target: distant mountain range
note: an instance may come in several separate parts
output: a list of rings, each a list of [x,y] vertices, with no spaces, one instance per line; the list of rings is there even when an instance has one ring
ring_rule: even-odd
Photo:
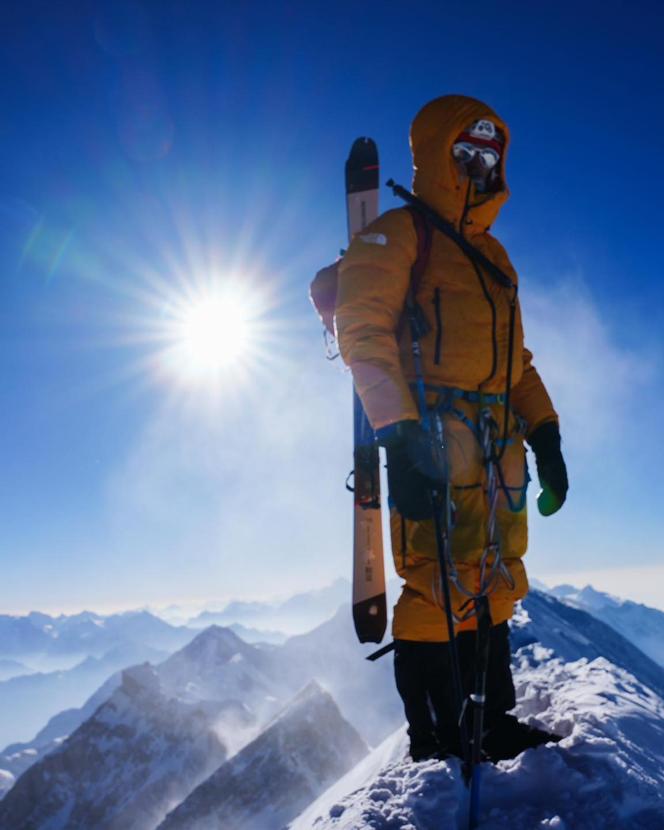
[[[320,589],[295,595],[281,602],[233,601],[227,604],[221,611],[207,610],[188,620],[187,625],[194,628],[203,628],[213,624],[225,626],[238,624],[251,629],[266,630],[274,636],[276,631],[290,635],[305,632],[333,616],[341,605],[347,603],[350,597],[350,584],[347,579],[339,578],[330,585]]]
[[[75,615],[62,615],[55,617],[37,612],[22,616],[0,615],[0,658],[15,659],[37,670],[47,670],[68,668],[87,657],[102,657],[111,649],[136,643],[161,651],[170,652],[180,647],[192,637],[192,633],[185,628],[174,627],[146,611],[135,611],[105,616],[86,611]]]
[[[10,743],[29,740],[41,729],[48,720],[63,710],[80,707],[112,674],[137,662],[163,659],[167,653],[141,644],[130,643],[118,646],[100,658],[88,657],[75,667],[65,671],[39,672],[12,678],[0,683],[0,747]]]
[[[31,673],[35,671],[24,664],[12,659],[4,659],[0,659],[0,682],[18,676]]]
[[[596,590],[589,585],[581,589],[568,585],[561,585],[547,590],[547,592],[569,605],[584,610],[611,626],[659,664],[664,667],[664,612],[629,600],[624,600]]]
[[[25,771],[0,804],[0,826],[35,826],[58,821],[67,804],[66,828],[154,828],[209,772],[196,748],[206,736],[223,747],[222,755],[212,755],[217,768],[229,752],[239,752],[238,757],[264,730],[312,675],[320,674],[325,685],[344,699],[356,723],[366,723],[369,732],[385,737],[400,721],[400,707],[391,680],[391,665],[373,666],[362,661],[363,648],[356,643],[349,611],[347,607],[326,624],[282,647],[247,645],[228,629],[212,626],[154,669],[148,666],[123,672],[122,686],[54,750]],[[314,694],[328,712],[330,740],[322,747],[302,745],[302,760],[295,765],[301,772],[311,764],[311,771],[296,786],[313,797],[343,771],[342,758],[348,754],[348,767],[366,748],[362,739],[351,739],[357,732],[340,714],[331,716],[328,697]],[[168,737],[164,745],[156,739],[168,720],[188,722],[191,715],[199,726],[191,736],[183,726],[183,746],[177,754]],[[175,800],[175,783],[161,774],[165,764],[186,790]],[[310,664],[310,656],[317,651],[326,655],[325,672]],[[358,690],[358,675],[375,681]],[[151,695],[157,720],[148,718]],[[312,703],[297,711],[317,711],[318,704]],[[281,726],[272,733],[287,740]],[[357,671],[349,671],[354,652]],[[377,710],[370,718],[365,715],[368,708]],[[294,723],[291,715],[279,723]],[[146,788],[146,782],[162,782]],[[81,766],[82,757],[91,762]],[[232,767],[224,773],[233,776]],[[299,702],[311,699],[307,694]]]
[[[89,696],[114,673],[135,663],[147,660],[157,662],[192,639],[195,631],[182,627],[174,627],[146,612],[142,611],[103,616],[89,612],[68,616],[55,617],[35,612],[23,617],[0,616],[0,657],[4,662],[8,678],[0,680],[0,747],[20,741],[27,742],[52,717],[63,710],[81,707]],[[51,666],[49,670],[38,670],[40,666]]]

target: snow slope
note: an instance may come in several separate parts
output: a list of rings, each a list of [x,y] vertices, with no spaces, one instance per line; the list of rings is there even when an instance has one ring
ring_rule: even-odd
[[[584,657],[590,659],[602,656],[633,674],[640,681],[664,698],[664,669],[610,626],[584,611],[571,607],[537,591],[531,591],[523,602],[521,610],[516,613],[511,625],[511,639],[513,651],[531,642],[538,642],[551,649],[558,656],[569,662]]]
[[[513,639],[518,647],[514,661],[518,705],[515,713],[525,721],[541,725],[565,736],[560,744],[529,750],[512,761],[483,765],[481,830],[532,830],[539,827],[560,830],[661,830],[664,826],[664,699],[643,682],[644,675],[661,688],[662,671],[636,649],[631,649],[619,635],[586,614],[535,592],[515,620]],[[467,792],[462,784],[458,761],[412,763],[407,756],[407,738],[402,727],[289,825],[292,830],[435,830],[460,827],[467,812]],[[602,650],[625,664],[621,667],[600,654]]]
[[[566,736],[560,744],[526,751],[515,760],[483,765],[481,830],[531,830],[544,827],[566,830],[658,830],[664,827],[664,702],[627,673],[602,658],[565,663],[537,644],[520,649],[516,677],[521,698],[518,710],[521,717],[542,723]],[[467,795],[461,781],[457,761],[413,763],[406,758],[407,739],[402,729],[374,754],[361,764],[290,825],[291,830],[437,830],[455,827],[467,809]],[[388,748],[393,759],[382,763]]]

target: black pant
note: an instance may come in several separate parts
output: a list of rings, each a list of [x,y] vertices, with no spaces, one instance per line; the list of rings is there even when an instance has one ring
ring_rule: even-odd
[[[430,743],[434,734],[444,743],[457,734],[457,715],[452,674],[449,643],[432,643],[395,640],[395,676],[397,688],[403,701],[412,745]],[[510,663],[509,623],[504,622],[490,629],[489,663],[487,675],[485,721],[489,725],[492,718],[513,708],[516,702]],[[456,636],[465,699],[474,690],[476,632],[462,632]]]

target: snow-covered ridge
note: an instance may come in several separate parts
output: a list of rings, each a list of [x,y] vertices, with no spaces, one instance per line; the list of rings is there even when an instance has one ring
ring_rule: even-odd
[[[185,628],[175,628],[145,612],[130,612],[105,616],[87,612],[70,616],[61,615],[56,617],[34,612],[24,617],[0,615],[0,669],[4,666],[5,675],[0,674],[0,749],[10,743],[29,742],[48,720],[64,710],[82,707],[87,699],[114,673],[136,662],[147,660],[157,662],[192,639],[196,632]]]
[[[601,657],[566,663],[537,642],[520,648],[516,656],[517,712],[522,719],[543,725],[565,736],[561,743],[527,751],[512,761],[483,765],[481,830],[532,830],[539,827],[560,830],[660,830],[664,825],[664,701],[628,673]],[[407,740],[404,731],[400,730],[319,799],[290,825],[290,830],[393,830],[432,830],[461,827],[469,805],[457,761],[413,763],[406,758]]]

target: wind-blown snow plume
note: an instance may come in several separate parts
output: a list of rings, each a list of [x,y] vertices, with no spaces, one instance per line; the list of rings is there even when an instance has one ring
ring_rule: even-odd
[[[366,754],[367,748],[358,734],[342,717],[333,699],[313,682],[304,689],[266,730],[253,742],[221,767],[166,818],[158,830],[208,830],[212,828],[231,827],[235,830],[262,830],[269,827],[280,828],[321,792]]]

